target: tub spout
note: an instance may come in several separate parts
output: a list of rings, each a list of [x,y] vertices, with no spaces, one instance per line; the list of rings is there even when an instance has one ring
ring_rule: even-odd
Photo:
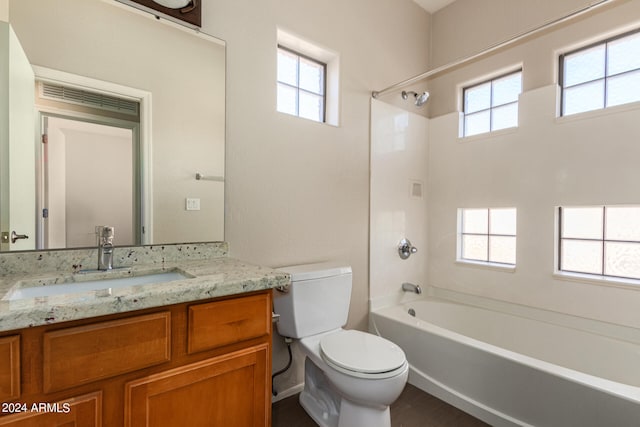
[[[406,282],[402,284],[402,290],[406,292],[413,292],[417,294],[421,294],[423,292],[422,291],[419,285],[417,285],[410,283]]]

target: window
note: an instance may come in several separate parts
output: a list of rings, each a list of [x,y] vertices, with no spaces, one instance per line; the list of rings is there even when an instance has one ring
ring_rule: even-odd
[[[560,80],[562,88],[561,115],[569,115],[637,101],[640,101],[640,32],[630,33],[560,56]]]
[[[473,86],[463,89],[463,99],[464,103],[463,110],[464,119],[463,128],[463,136],[469,136],[518,126],[518,98],[522,90],[522,70]]]
[[[593,206],[589,207],[559,207],[559,249],[558,270],[564,272],[581,273],[609,277],[632,279],[640,279],[640,206]]]
[[[278,63],[277,78],[278,82],[277,99],[277,111],[321,122],[325,122],[325,90],[326,68],[325,64],[286,48],[278,46]]]
[[[459,229],[458,257],[459,261],[473,261],[510,266],[515,266],[516,256],[516,208],[473,208],[471,209],[459,209],[458,215]]]

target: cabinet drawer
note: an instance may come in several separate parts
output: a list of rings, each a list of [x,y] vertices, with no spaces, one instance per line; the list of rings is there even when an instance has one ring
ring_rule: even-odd
[[[189,307],[188,322],[188,350],[190,354],[242,341],[271,334],[271,305],[270,292],[256,295],[197,305]]]
[[[163,312],[59,330],[44,333],[43,378],[45,392],[55,391],[133,371],[162,363],[170,360],[170,337],[171,329],[169,312]]]
[[[16,399],[20,397],[20,336],[17,335],[0,338],[0,401],[4,402]]]
[[[21,427],[67,427],[71,426],[82,427],[98,427],[102,426],[102,396],[101,391],[76,397],[55,403],[47,403],[43,402],[34,404],[38,409],[33,411],[31,406],[28,406],[26,412],[18,413],[0,418],[0,426]]]

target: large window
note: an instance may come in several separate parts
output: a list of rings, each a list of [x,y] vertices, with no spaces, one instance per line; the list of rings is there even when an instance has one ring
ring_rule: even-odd
[[[640,206],[591,206],[587,207],[559,207],[559,249],[558,270],[565,272],[580,273],[609,277],[640,279]]]
[[[278,63],[277,78],[278,82],[277,99],[277,111],[321,122],[325,122],[325,90],[326,68],[325,64],[283,47],[278,46]]]
[[[560,56],[560,80],[562,88],[562,115],[569,115],[637,101],[640,101],[640,32],[635,32],[618,37]]]
[[[463,136],[469,136],[518,126],[518,98],[522,90],[522,70],[490,80],[480,84],[465,88],[463,92],[463,111],[464,115]]]
[[[505,266],[515,266],[516,258],[516,208],[468,208],[466,209],[459,209],[458,214],[459,239],[458,244],[458,260],[488,263],[493,264],[501,264]]]

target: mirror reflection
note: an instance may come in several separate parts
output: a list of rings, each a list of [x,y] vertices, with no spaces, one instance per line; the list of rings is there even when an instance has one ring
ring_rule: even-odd
[[[0,28],[3,57],[0,61],[10,69],[9,78],[0,90],[7,95],[0,109],[3,130],[0,139],[0,227],[3,235],[1,250],[18,250],[84,247],[95,245],[95,225],[115,226],[115,245],[175,243],[223,240],[224,221],[225,47],[222,41],[156,19],[126,5],[98,0],[0,0]],[[30,237],[11,242],[11,232]],[[213,179],[196,180],[196,172]]]

